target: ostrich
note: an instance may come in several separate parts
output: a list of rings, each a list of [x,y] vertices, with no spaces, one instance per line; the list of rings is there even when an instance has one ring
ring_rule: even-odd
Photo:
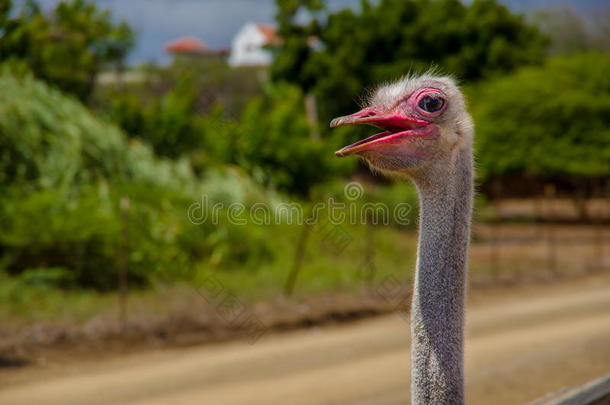
[[[382,132],[343,148],[335,153],[339,157],[357,155],[365,160],[374,171],[406,177],[414,183],[418,191],[420,203],[419,237],[418,252],[411,310],[412,361],[411,394],[413,404],[462,404],[464,400],[464,374],[463,357],[465,289],[473,191],[473,169],[472,156],[473,122],[466,109],[463,97],[452,79],[427,74],[417,77],[407,77],[395,83],[380,87],[371,97],[369,106],[354,114],[337,118],[330,123],[331,127],[355,124],[368,124],[381,128]]]

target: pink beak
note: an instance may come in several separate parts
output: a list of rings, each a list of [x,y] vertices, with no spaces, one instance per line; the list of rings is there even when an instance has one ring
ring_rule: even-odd
[[[380,113],[378,107],[373,106],[365,108],[358,112],[353,114],[333,119],[330,124],[331,128],[345,125],[366,124],[372,125],[385,130],[384,132],[377,134],[345,147],[334,153],[338,156],[342,157],[378,147],[382,144],[400,143],[400,139],[409,136],[423,136],[427,134],[424,128],[430,125],[430,122],[406,116],[404,113],[393,111]]]

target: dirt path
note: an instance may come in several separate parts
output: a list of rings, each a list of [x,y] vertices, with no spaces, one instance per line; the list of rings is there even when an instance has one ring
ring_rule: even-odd
[[[406,404],[409,400],[409,327],[407,321],[396,316],[387,316],[345,326],[314,329],[264,337],[254,345],[237,342],[193,348],[164,350],[99,361],[86,361],[45,373],[31,373],[27,380],[4,388],[0,393],[0,404],[127,404],[131,405],[184,404],[296,404],[342,404],[375,405]],[[547,287],[527,288],[493,297],[479,297],[471,303],[468,314],[467,345],[467,398],[469,404],[515,404],[524,403],[563,386],[581,383],[610,371],[610,277],[604,276]]]

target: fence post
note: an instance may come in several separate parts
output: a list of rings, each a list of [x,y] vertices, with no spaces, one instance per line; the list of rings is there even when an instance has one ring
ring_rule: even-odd
[[[555,213],[553,208],[554,200],[556,193],[555,187],[551,183],[544,186],[544,192],[547,203],[547,213],[550,218],[550,223],[547,223],[547,263],[548,268],[552,275],[558,275],[557,262],[557,242],[556,233],[552,223],[554,219],[553,217]]]
[[[373,215],[369,212],[366,217],[365,232],[366,233],[365,238],[366,243],[365,248],[365,262],[368,269],[367,277],[365,281],[370,285],[372,285],[374,281],[376,269],[374,261],[375,259],[375,252],[374,237],[375,225],[373,222]]]
[[[127,291],[128,287],[127,283],[129,244],[129,222],[130,200],[128,196],[123,196],[120,200],[121,217],[122,231],[120,249],[120,263],[118,277],[119,299],[119,323],[123,334],[126,330],[126,322]]]
[[[302,226],[303,226],[297,246],[295,252],[292,269],[289,274],[284,287],[284,295],[288,297],[292,296],[296,282],[302,263],[307,244],[307,242],[311,228],[311,226],[305,220]]]

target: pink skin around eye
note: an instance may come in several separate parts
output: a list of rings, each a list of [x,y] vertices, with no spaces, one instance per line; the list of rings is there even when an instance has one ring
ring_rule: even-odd
[[[420,114],[427,117],[435,117],[441,114],[445,110],[447,103],[445,102],[441,109],[432,113],[423,110],[419,108],[419,104],[422,98],[426,96],[435,96],[440,97],[446,100],[446,96],[441,90],[434,88],[426,88],[420,90],[412,95],[408,100],[412,107],[414,109]]]

